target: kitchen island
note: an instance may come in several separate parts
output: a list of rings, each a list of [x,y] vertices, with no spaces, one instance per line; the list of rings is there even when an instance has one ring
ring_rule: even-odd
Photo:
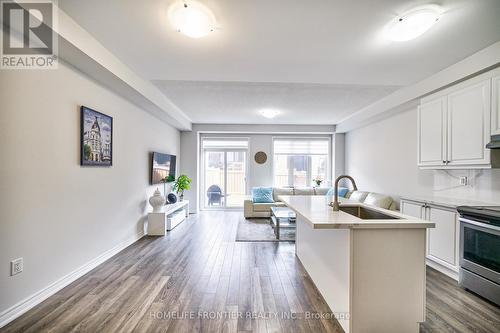
[[[356,202],[340,198],[341,210],[335,212],[328,204],[332,197],[318,196],[280,196],[281,200],[297,214],[296,254],[344,330],[349,333],[368,332],[419,332],[419,322],[425,321],[426,266],[425,262],[426,228],[434,228],[434,223]]]

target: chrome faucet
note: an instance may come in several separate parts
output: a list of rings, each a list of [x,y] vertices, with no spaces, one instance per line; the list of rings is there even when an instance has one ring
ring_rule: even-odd
[[[331,205],[333,207],[333,211],[339,211],[339,207],[340,207],[338,199],[338,191],[339,181],[344,178],[349,179],[351,182],[355,191],[357,190],[357,186],[354,179],[350,176],[346,175],[341,175],[335,180],[334,187],[334,201],[330,203],[330,207]]]

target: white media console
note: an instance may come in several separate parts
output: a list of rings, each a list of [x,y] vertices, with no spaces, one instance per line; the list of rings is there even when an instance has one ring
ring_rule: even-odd
[[[184,201],[177,202],[173,204],[169,204],[165,205],[164,212],[156,213],[152,212],[148,214],[148,235],[165,235],[167,230],[169,231],[182,222],[188,217],[189,213],[189,200],[182,200]]]

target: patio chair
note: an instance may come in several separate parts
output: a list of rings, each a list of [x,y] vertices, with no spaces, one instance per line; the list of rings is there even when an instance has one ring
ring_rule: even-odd
[[[207,189],[208,205],[209,206],[213,206],[215,205],[222,206],[222,198],[226,196],[222,194],[222,192],[221,188],[217,185],[212,185]]]

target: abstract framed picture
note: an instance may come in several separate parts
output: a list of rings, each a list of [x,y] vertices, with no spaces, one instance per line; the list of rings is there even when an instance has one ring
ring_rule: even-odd
[[[81,105],[81,166],[112,166],[113,146],[113,118],[104,114]]]

